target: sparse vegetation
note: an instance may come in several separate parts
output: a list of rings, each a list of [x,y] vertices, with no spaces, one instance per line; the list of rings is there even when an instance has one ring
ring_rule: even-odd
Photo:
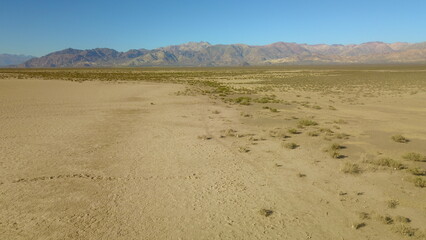
[[[387,201],[387,203],[386,203],[388,208],[394,209],[395,208],[399,205],[399,201],[394,199],[390,199],[392,200]]]
[[[409,141],[410,140],[405,137],[401,135],[394,135],[390,138],[394,141],[400,143],[408,143]]]
[[[301,127],[314,126],[318,125],[318,123],[312,120],[308,119],[301,119],[303,120],[299,120],[298,123],[298,127]]]
[[[225,129],[227,130],[222,130],[221,133],[221,137],[235,137],[237,135],[237,131],[233,129]]]
[[[239,104],[242,105],[250,105],[252,100],[252,98],[251,97],[241,96],[243,97],[239,97],[233,100],[234,102]]]
[[[247,117],[252,117],[252,114],[242,112],[240,115],[243,117],[249,118]]]
[[[288,175],[298,189],[306,188],[325,187],[327,191],[319,194],[315,191],[305,195],[307,202],[314,202],[321,198],[331,201],[326,210],[333,218],[336,203],[340,200],[348,212],[344,213],[346,230],[339,229],[339,223],[333,230],[345,235],[352,225],[354,234],[362,232],[362,236],[373,238],[391,227],[383,225],[375,233],[377,211],[383,215],[389,213],[393,216],[380,216],[381,221],[386,224],[410,223],[410,219],[397,214],[404,214],[413,219],[413,227],[419,226],[418,217],[409,214],[423,207],[421,198],[426,184],[425,156],[421,144],[425,134],[416,126],[406,132],[388,128],[387,121],[395,118],[386,118],[394,114],[407,114],[402,117],[408,119],[413,115],[408,111],[398,112],[400,105],[385,114],[373,117],[384,121],[361,121],[358,115],[368,116],[369,107],[357,108],[361,103],[372,104],[380,110],[380,101],[387,103],[388,96],[403,96],[408,93],[407,88],[415,89],[419,94],[410,98],[417,100],[424,97],[426,73],[422,65],[420,74],[410,70],[397,73],[381,71],[387,67],[368,67],[369,71],[359,71],[355,68],[343,66],[336,70],[327,71],[305,68],[299,71],[291,71],[292,66],[268,68],[199,68],[188,70],[184,68],[149,68],[128,70],[116,69],[64,69],[44,70],[30,69],[20,70],[16,69],[0,70],[0,79],[5,74],[20,74],[20,78],[55,79],[62,77],[66,80],[82,82],[90,80],[111,81],[138,81],[184,83],[187,89],[178,93],[180,101],[202,95],[215,103],[200,112],[185,112],[186,119],[179,119],[181,123],[211,132],[214,140],[204,142],[193,137],[196,144],[209,145],[214,143],[215,147],[208,155],[220,153],[221,149],[218,143],[235,150],[236,154],[248,162],[232,162],[230,169],[218,169],[223,181],[217,187],[225,193],[240,191],[239,178],[247,175],[247,168],[239,164],[263,163],[266,167],[250,180],[242,185],[270,174],[283,179]],[[277,209],[271,210],[272,205],[260,206],[254,209],[254,216],[267,221],[281,218],[281,203],[277,203]],[[385,201],[389,193],[401,200],[401,206],[395,210],[387,209]],[[263,194],[273,193],[280,197],[281,192],[261,191],[262,187],[255,187],[244,195],[262,198]],[[415,229],[395,225],[395,231],[405,236],[415,235]],[[143,103],[148,106],[151,101],[155,101],[154,111],[160,110],[167,101],[153,99]],[[411,139],[412,143],[400,144],[410,142],[405,136],[392,137],[384,131],[399,131]],[[222,163],[235,158],[234,154],[224,152]],[[192,169],[195,173],[209,174],[209,169]],[[244,170],[233,177],[228,175],[234,172],[236,166]],[[322,218],[325,211],[314,211],[312,216]],[[361,173],[373,169],[365,174],[365,178],[348,175]],[[206,140],[213,139],[211,135],[201,135],[198,139]],[[214,159],[200,165],[209,167]],[[403,125],[412,121],[401,122],[401,129],[408,129]],[[383,152],[380,157],[374,158],[377,151]],[[355,111],[349,111],[352,104],[356,104]],[[326,153],[317,153],[327,146]],[[409,168],[405,171],[391,171],[390,168],[398,170]],[[296,101],[295,93],[302,93]],[[179,176],[172,172],[171,179]],[[390,191],[380,191],[389,186]],[[405,207],[410,207],[410,212],[405,212]],[[406,151],[419,151],[405,154],[401,156]],[[194,123],[198,119],[207,121]],[[4,182],[6,187],[14,185]],[[271,223],[270,227],[276,227],[276,223]],[[235,129],[219,130],[231,127]],[[234,117],[241,112],[241,117]],[[216,140],[219,136],[225,138]],[[259,185],[266,183],[262,180]],[[381,205],[377,207],[377,200]]]
[[[371,163],[379,166],[383,166],[392,168],[396,170],[406,169],[407,167],[403,164],[398,161],[394,160],[395,159],[388,158],[384,157],[386,158],[382,158],[369,162]]]
[[[315,137],[319,136],[320,133],[317,131],[310,131],[309,133],[308,131],[308,136]]]
[[[288,133],[293,134],[300,134],[300,133],[297,129],[293,128],[289,128],[291,129],[288,129]]]
[[[424,169],[423,169],[416,167],[417,168],[412,168],[409,170],[413,175],[420,176],[426,176],[426,170]]]
[[[334,123],[339,124],[347,124],[347,121],[342,119],[338,119],[340,120],[335,120]]]
[[[350,174],[359,174],[361,171],[361,169],[358,164],[347,162],[346,162],[342,168],[343,169],[341,169],[343,173]]]
[[[283,146],[288,149],[295,149],[299,147],[299,145],[293,142],[288,142],[290,143],[283,142]]]
[[[423,155],[418,153],[412,152],[410,152],[405,154],[401,157],[406,160],[413,161],[426,162],[426,156]]]
[[[240,147],[238,148],[239,152],[243,153],[247,153],[251,151],[250,150],[248,147]]]
[[[395,219],[395,221],[402,223],[408,223],[412,221],[409,219],[409,218],[401,216],[396,216]]]
[[[366,226],[366,223],[364,222],[357,222],[352,224],[352,228],[356,230]]]
[[[393,229],[395,232],[400,234],[401,235],[411,237],[415,235],[417,231],[417,229],[415,229],[405,224],[398,224],[394,226]]]
[[[370,219],[371,217],[369,213],[365,212],[360,212],[358,215],[360,219],[365,220],[366,219]]]
[[[343,158],[344,156],[340,154],[340,149],[344,149],[345,147],[339,144],[335,143],[334,142],[331,146],[323,150],[326,152],[328,152],[331,157],[336,159]]]
[[[414,185],[417,187],[423,188],[426,187],[426,180],[424,178],[420,177],[415,177],[413,180]]]
[[[349,139],[350,135],[345,133],[338,133],[340,134],[336,134],[335,137],[338,139]]]
[[[388,224],[393,224],[394,222],[393,218],[391,216],[387,215],[385,216],[379,215],[378,218],[378,220],[385,224],[390,225]]]
[[[274,211],[269,209],[262,209],[258,212],[263,216],[268,217],[274,213]]]

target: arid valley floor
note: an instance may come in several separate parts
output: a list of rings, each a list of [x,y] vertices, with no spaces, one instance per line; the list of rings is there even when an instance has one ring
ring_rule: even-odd
[[[0,69],[0,239],[346,239],[426,239],[426,66],[353,66],[210,68],[78,69]]]

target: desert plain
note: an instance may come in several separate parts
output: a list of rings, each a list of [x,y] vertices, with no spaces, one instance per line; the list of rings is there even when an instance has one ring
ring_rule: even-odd
[[[419,65],[312,66],[208,68],[38,69],[0,69],[0,239],[346,239],[426,239],[426,67]]]

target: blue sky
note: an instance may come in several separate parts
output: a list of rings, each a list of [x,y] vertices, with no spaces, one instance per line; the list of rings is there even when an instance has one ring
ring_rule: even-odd
[[[106,47],[122,51],[141,48],[151,49],[163,46],[179,44],[191,41],[207,41],[213,44],[245,43],[252,45],[262,45],[280,41],[314,44],[322,43],[333,44],[346,44],[373,41],[396,42],[426,42],[426,1],[422,0],[372,0],[366,1],[332,0],[281,0],[245,1],[227,0],[179,0],[175,1],[167,0],[146,1],[112,0],[0,0],[0,53],[27,54],[39,56],[69,47],[83,49]]]

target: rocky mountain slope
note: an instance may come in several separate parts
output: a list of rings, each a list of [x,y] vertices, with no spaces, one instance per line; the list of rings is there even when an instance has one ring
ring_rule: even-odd
[[[426,63],[426,42],[413,44],[407,43],[395,43],[371,42],[361,44],[345,45],[330,45],[322,44],[314,45],[280,42],[262,46],[252,46],[243,44],[213,45],[206,42],[192,42],[184,44],[164,47],[151,50],[143,49],[120,52],[112,49],[102,48],[87,50],[66,49],[61,51],[51,53],[45,56],[28,61],[18,66],[23,67],[43,68],[48,67],[126,67],[149,66],[227,66],[289,64],[337,64],[360,63]]]

